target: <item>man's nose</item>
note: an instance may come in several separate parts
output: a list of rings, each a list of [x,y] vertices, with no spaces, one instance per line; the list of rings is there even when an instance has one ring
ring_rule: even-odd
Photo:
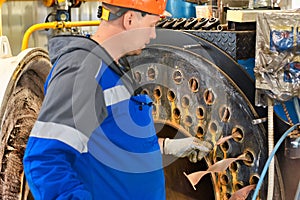
[[[156,37],[156,28],[154,27],[152,27],[150,33],[150,37],[151,39],[155,39]]]

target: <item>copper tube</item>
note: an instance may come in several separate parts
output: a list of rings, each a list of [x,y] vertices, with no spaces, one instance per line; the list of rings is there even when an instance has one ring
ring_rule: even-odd
[[[161,93],[161,88],[160,87],[156,87],[153,92],[153,95],[155,99],[160,99],[161,97],[162,91]]]
[[[228,25],[226,24],[221,24],[217,26],[217,30],[220,31],[228,30]]]
[[[196,131],[196,137],[200,138],[204,138],[203,137],[205,133],[204,128],[201,126],[197,126]]]
[[[219,116],[222,122],[228,122],[228,121],[230,117],[230,109],[226,106],[224,106],[220,108],[219,112]]]
[[[199,83],[197,79],[195,78],[191,78],[189,81],[189,85],[192,92],[194,93],[198,91],[199,87]]]
[[[244,134],[241,128],[235,127],[232,129],[232,133],[233,139],[237,142],[241,142],[243,140],[244,136]]]
[[[174,101],[176,97],[175,93],[173,92],[175,91],[169,90],[168,91],[167,97],[170,102]]]
[[[175,70],[177,71],[174,71],[173,75],[173,79],[176,84],[180,84],[182,82],[183,78],[182,72],[179,70]]]
[[[156,72],[154,68],[153,67],[149,67],[151,68],[148,68],[147,75],[149,80],[154,80],[156,76]]]
[[[214,103],[215,99],[213,91],[211,89],[207,89],[204,91],[204,95],[203,95],[205,103],[208,105],[212,105]]]
[[[196,115],[198,119],[204,119],[205,115],[205,111],[203,107],[202,106],[198,106],[197,110],[196,111]]]

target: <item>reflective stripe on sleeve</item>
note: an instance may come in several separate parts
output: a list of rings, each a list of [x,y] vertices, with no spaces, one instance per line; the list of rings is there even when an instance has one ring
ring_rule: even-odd
[[[110,106],[118,103],[125,100],[130,99],[130,95],[131,96],[127,89],[124,85],[117,85],[117,86],[104,90],[104,97],[106,105],[106,106]]]
[[[55,139],[67,144],[75,149],[81,153],[87,152],[87,146],[88,138],[84,134],[77,130],[71,127],[61,124],[59,124],[51,122],[46,122],[36,121],[36,122],[31,132],[30,136],[47,139]]]

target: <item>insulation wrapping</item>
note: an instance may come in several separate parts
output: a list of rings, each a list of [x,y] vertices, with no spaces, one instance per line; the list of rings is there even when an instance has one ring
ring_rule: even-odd
[[[266,99],[262,98],[263,94],[267,94],[270,98],[281,102],[290,100],[293,97],[300,97],[300,15],[300,10],[294,10],[292,11],[264,12],[257,15],[256,49],[255,58],[255,66],[254,71],[256,79],[257,98],[255,102],[257,106],[266,106],[267,103]]]

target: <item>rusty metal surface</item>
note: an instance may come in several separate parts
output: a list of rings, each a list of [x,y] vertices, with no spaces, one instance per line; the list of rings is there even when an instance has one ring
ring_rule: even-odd
[[[267,157],[265,130],[262,125],[253,125],[250,121],[259,116],[251,102],[233,79],[222,69],[223,65],[216,65],[212,54],[217,54],[216,50],[212,51],[211,46],[188,35],[185,41],[179,40],[177,36],[185,33],[175,31],[168,34],[170,38],[174,39],[173,44],[169,41],[162,41],[158,33],[158,39],[138,56],[129,58],[130,63],[134,68],[135,77],[142,87],[142,93],[148,93],[154,100],[153,115],[159,135],[163,137],[182,137],[193,135],[215,143],[219,138],[238,132],[239,137],[234,138],[217,147],[202,161],[194,165],[184,160],[167,157],[164,158],[168,193],[168,199],[175,195],[180,199],[227,199],[237,190],[249,185],[257,183],[261,171]],[[205,176],[206,180],[202,180],[196,186],[197,190],[193,190],[191,186],[184,178],[183,172],[189,173],[200,170],[205,170],[209,166],[222,159],[236,157],[246,153],[247,161],[234,161],[226,171]],[[252,87],[245,74],[243,87]],[[205,49],[207,53],[195,54],[196,49]],[[235,68],[230,70],[240,71],[239,65],[235,64]],[[261,192],[261,198],[265,200],[265,192]],[[264,184],[262,191],[266,189]],[[179,198],[179,192],[183,197]],[[188,44],[190,48],[186,48]]]
[[[11,87],[5,108],[1,108],[1,112],[3,112],[3,117],[1,123],[0,164],[0,199],[25,199],[33,199],[29,191],[23,172],[23,166],[22,161],[28,138],[34,123],[36,121],[43,99],[43,84],[50,69],[50,62],[44,51],[34,50],[34,49],[25,54],[23,59],[19,60],[18,68],[12,79]]]
[[[31,91],[27,88],[21,86],[16,89],[8,105],[8,113],[5,118],[2,128],[1,149],[0,155],[1,161],[0,171],[1,171],[0,179],[1,178],[1,187],[0,195],[2,199],[17,199],[21,196],[22,190],[22,185],[26,183],[22,181],[24,181],[23,170],[23,166],[22,161],[24,152],[29,134],[36,119],[38,111],[42,101]]]

